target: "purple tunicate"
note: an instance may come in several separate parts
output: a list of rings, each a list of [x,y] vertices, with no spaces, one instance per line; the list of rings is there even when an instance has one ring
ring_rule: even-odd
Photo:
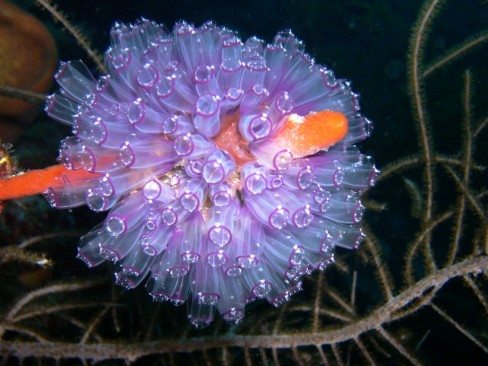
[[[189,319],[197,329],[209,325],[217,312],[229,323],[237,324],[243,320],[247,303],[262,298],[277,307],[301,290],[301,278],[317,269],[322,270],[334,261],[334,247],[356,248],[365,237],[359,225],[365,210],[359,199],[362,191],[372,185],[378,172],[370,158],[362,155],[353,144],[368,138],[372,123],[359,113],[358,96],[351,91],[350,83],[335,77],[331,70],[315,63],[303,50],[303,44],[289,31],[279,32],[270,45],[255,37],[242,41],[236,32],[208,22],[199,27],[183,22],[177,23],[170,35],[162,25],[142,18],[134,24],[117,23],[110,32],[111,44],[104,57],[109,73],[96,80],[81,61],[62,62],[56,78],[61,90],[47,99],[45,112],[57,121],[70,126],[74,135],[61,141],[59,161],[71,170],[83,169],[94,174],[90,180],[61,180],[45,192],[49,203],[58,208],[70,208],[85,204],[95,212],[109,211],[104,222],[81,238],[77,256],[91,268],[109,260],[117,263],[116,283],[131,290],[148,278],[146,286],[153,299],[180,305],[188,300]],[[338,143],[310,156],[296,156],[289,146],[279,145],[275,140],[291,115],[305,116],[323,110],[331,110],[347,116],[348,132]]]

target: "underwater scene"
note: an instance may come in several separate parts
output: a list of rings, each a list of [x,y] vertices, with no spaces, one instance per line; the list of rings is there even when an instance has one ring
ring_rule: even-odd
[[[442,0],[224,1],[0,0],[0,365],[488,365],[488,155],[488,46],[488,1]]]

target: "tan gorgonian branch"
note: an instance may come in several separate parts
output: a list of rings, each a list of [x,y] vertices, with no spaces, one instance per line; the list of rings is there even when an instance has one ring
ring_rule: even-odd
[[[73,283],[59,284],[53,285],[46,287],[30,292],[25,295],[14,304],[6,314],[4,318],[0,324],[0,339],[2,338],[6,329],[10,324],[15,322],[15,318],[24,307],[28,304],[40,297],[54,294],[55,293],[63,292],[67,291],[70,292],[88,288],[95,286],[104,282],[99,280],[97,281],[88,281],[77,283]]]
[[[485,30],[475,35],[470,37],[461,43],[457,45],[446,51],[444,55],[435,60],[429,65],[426,66],[423,73],[423,77],[428,77],[435,71],[460,58],[477,47],[482,45],[488,41],[488,30]]]
[[[74,344],[51,342],[47,344],[17,341],[6,341],[0,342],[0,354],[9,351],[11,355],[20,357],[81,358],[99,361],[110,359],[125,359],[132,362],[146,355],[177,352],[186,353],[201,351],[214,348],[221,349],[228,347],[247,347],[253,349],[257,349],[261,347],[272,349],[289,348],[295,345],[305,346],[310,345],[332,345],[355,339],[365,333],[381,327],[402,317],[402,310],[418,298],[422,298],[428,289],[440,290],[444,284],[454,278],[471,274],[476,275],[488,270],[488,256],[470,258],[455,264],[448,268],[441,269],[419,281],[413,286],[407,289],[374,311],[368,316],[355,323],[336,329],[327,329],[320,332],[267,335],[241,335],[235,334],[215,336],[211,338],[205,337],[188,338],[184,340],[167,340],[126,344],[104,343],[102,348],[99,344]]]
[[[53,4],[53,0],[36,0],[36,2],[40,7],[44,9],[50,13],[54,20],[62,24],[63,28],[67,30],[74,37],[76,41],[80,46],[88,55],[96,65],[99,72],[104,74],[108,73],[103,62],[103,59],[97,51],[92,48],[88,40],[82,33],[78,28],[71,24],[66,15],[59,11],[57,5]]]
[[[422,152],[425,165],[425,175],[427,195],[426,200],[424,222],[429,222],[432,216],[433,187],[432,166],[432,140],[428,132],[428,125],[423,84],[422,69],[425,43],[430,27],[442,1],[440,0],[434,0],[425,3],[421,10],[418,23],[415,27],[416,31],[411,41],[408,59],[408,66],[413,107],[420,135],[419,137],[421,144]]]
[[[6,85],[0,85],[0,96],[12,98],[24,101],[33,104],[43,105],[45,102],[46,95],[38,93],[27,90],[14,87]]]

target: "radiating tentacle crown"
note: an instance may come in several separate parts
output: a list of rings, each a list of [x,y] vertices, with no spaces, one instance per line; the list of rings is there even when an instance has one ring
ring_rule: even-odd
[[[359,113],[358,96],[352,92],[348,82],[334,77],[332,71],[315,63],[303,50],[303,45],[290,31],[280,32],[268,46],[254,36],[243,43],[235,32],[208,22],[197,28],[185,22],[177,23],[171,33],[162,25],[143,19],[133,24],[115,24],[111,32],[111,45],[104,56],[109,73],[96,80],[81,61],[63,62],[56,76],[61,91],[47,99],[46,111],[55,120],[72,126],[73,135],[62,141],[59,160],[70,170],[83,169],[92,173],[92,178],[64,182],[49,188],[46,195],[52,206],[68,208],[86,204],[94,211],[110,210],[105,221],[81,238],[78,255],[90,268],[107,260],[117,262],[116,283],[133,289],[149,276],[146,286],[153,299],[181,304],[188,300],[190,321],[198,328],[212,323],[216,309],[230,324],[243,320],[245,304],[262,298],[277,307],[301,289],[301,278],[316,269],[321,270],[333,262],[334,247],[357,248],[364,236],[359,226],[364,210],[359,199],[361,191],[372,185],[377,172],[370,158],[361,154],[354,144],[366,138],[371,132],[371,123]]]

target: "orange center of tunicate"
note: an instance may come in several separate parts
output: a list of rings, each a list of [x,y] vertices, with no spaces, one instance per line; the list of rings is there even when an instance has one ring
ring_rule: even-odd
[[[344,138],[348,130],[347,119],[343,113],[326,110],[318,112],[312,112],[305,116],[300,116],[295,114],[287,116],[280,130],[270,141],[284,149],[289,149],[295,159],[314,154],[335,144]],[[248,162],[255,160],[248,147],[248,141],[239,133],[238,123],[241,115],[238,111],[232,114],[224,116],[221,121],[221,130],[214,140],[218,148],[226,151],[230,153],[239,167]]]
[[[236,113],[224,116],[221,120],[221,129],[218,135],[213,139],[218,148],[226,151],[231,154],[239,168],[240,167],[248,162],[255,160],[250,152],[248,148],[248,143],[241,135],[238,128],[238,124],[240,117],[239,111],[234,112]]]

